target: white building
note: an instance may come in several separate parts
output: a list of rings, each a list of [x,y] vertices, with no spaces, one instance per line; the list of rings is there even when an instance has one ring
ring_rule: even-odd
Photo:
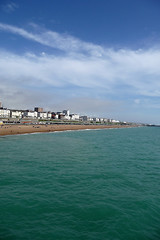
[[[52,118],[52,116],[51,112],[48,112],[47,114],[47,118],[50,119]]]
[[[61,115],[60,118],[62,120],[70,120],[71,119],[70,116],[66,115]]]
[[[9,118],[10,116],[10,110],[2,108],[0,108],[0,118]]]
[[[90,117],[89,116],[88,121],[93,121],[93,119],[94,118]]]
[[[22,118],[24,112],[21,110],[10,110],[10,117],[13,118]]]
[[[103,118],[99,118],[99,121],[102,122],[103,122]]]
[[[95,117],[93,119],[94,122],[99,122],[101,120],[99,118]]]
[[[111,119],[110,121],[113,123],[120,123],[120,121],[118,120]]]
[[[82,121],[93,121],[93,118],[86,116],[81,116],[78,118]]]
[[[103,120],[105,123],[110,121],[108,120],[110,119],[105,118]]]
[[[38,117],[38,113],[36,111],[32,111],[28,110],[24,112],[24,117],[31,118],[37,118]]]
[[[57,113],[53,112],[52,111],[51,115],[53,119],[58,119],[59,117]]]
[[[88,116],[80,116],[80,120],[84,121],[88,121]]]
[[[47,112],[38,112],[38,118],[41,119],[47,119],[47,114],[48,116]]]
[[[69,116],[69,110],[63,110],[63,113],[68,116]]]
[[[76,121],[77,120],[78,121],[80,117],[79,114],[70,114],[70,116],[71,120],[75,120]]]

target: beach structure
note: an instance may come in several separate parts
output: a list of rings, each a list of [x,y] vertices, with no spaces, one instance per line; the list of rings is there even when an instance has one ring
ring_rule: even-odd
[[[2,108],[2,103],[0,101],[0,108]]]

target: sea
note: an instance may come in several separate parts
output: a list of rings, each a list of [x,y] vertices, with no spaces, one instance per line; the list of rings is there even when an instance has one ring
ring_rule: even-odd
[[[135,128],[70,131],[62,132],[16,135],[0,137],[0,240],[160,240],[160,127],[138,127]]]

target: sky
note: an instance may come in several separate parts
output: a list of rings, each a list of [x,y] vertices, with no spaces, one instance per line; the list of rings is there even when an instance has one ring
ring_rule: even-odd
[[[59,111],[70,108],[70,112],[93,117],[105,117],[123,121],[160,124],[160,4],[160,0],[44,0],[0,0],[0,100],[4,107],[15,109],[29,109],[33,110],[34,106],[42,107],[46,110]]]

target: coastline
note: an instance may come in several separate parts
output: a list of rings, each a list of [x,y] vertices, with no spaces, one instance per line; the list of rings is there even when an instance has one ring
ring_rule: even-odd
[[[42,125],[41,124],[35,125],[24,125],[16,124],[12,125],[10,124],[6,124],[8,125],[4,125],[0,126],[0,136],[11,135],[23,134],[36,133],[51,132],[62,131],[73,130],[77,130],[96,129],[105,129],[120,128],[124,128],[137,127],[137,125],[129,126],[131,125],[76,125],[60,124]]]

